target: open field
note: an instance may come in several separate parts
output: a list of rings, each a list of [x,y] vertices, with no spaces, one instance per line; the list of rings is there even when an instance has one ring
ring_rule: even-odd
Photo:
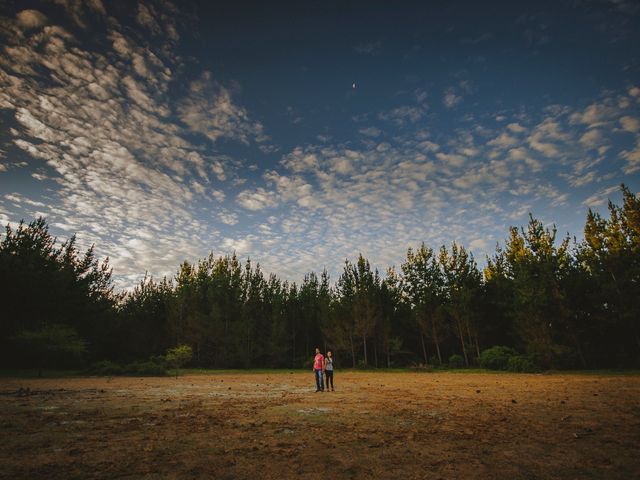
[[[500,479],[621,479],[640,478],[640,376],[491,374],[337,372],[335,393],[314,393],[313,374],[295,372],[225,373],[189,375],[178,378],[126,378],[0,379],[0,478],[183,478],[258,479],[277,478]]]

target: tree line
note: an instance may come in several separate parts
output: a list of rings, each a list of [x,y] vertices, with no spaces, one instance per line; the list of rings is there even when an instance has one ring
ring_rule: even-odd
[[[314,348],[331,349],[341,367],[401,367],[413,365],[479,365],[487,348],[499,345],[520,353],[540,368],[640,367],[640,199],[622,185],[623,205],[608,204],[608,218],[588,210],[583,241],[558,236],[555,226],[548,228],[531,215],[527,227],[513,227],[482,270],[466,247],[455,243],[435,249],[424,244],[408,249],[404,262],[381,273],[363,256],[345,262],[338,278],[332,283],[326,271],[307,274],[299,285],[262,272],[259,264],[230,255],[182,263],[174,277],[157,280],[147,277],[129,292],[115,292],[108,259],[97,260],[93,248],[79,253],[74,236],[59,246],[43,218],[6,230],[0,245],[0,301],[2,306],[0,348],[3,365],[13,367],[81,367],[103,359],[122,363],[157,357],[173,347],[186,344],[193,350],[192,366],[212,368],[307,367]]]

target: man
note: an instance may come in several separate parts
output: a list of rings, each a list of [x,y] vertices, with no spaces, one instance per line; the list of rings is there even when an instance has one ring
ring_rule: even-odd
[[[324,391],[323,379],[324,367],[324,356],[320,353],[320,349],[316,347],[315,351],[315,355],[313,365],[313,369],[315,377],[316,383],[316,392]]]

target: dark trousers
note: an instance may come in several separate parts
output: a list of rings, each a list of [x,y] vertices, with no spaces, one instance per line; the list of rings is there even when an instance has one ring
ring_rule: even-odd
[[[316,387],[318,391],[323,390],[324,390],[323,386],[322,373],[322,369],[315,369],[314,372],[316,383]]]
[[[333,390],[333,373],[335,373],[331,370],[325,370],[325,376],[326,388],[328,391],[329,387],[330,382],[331,383],[331,387]]]

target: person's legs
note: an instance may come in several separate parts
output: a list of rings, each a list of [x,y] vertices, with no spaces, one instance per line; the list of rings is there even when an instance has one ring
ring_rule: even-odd
[[[332,371],[330,371],[328,376],[327,379],[327,391],[329,387],[329,379],[331,384],[331,389],[334,390],[333,377],[334,372]]]
[[[315,391],[319,391],[323,390],[322,370],[320,370],[316,369],[315,371],[314,369],[317,390]]]
[[[329,381],[330,373],[332,373],[328,370],[325,370],[325,385],[327,392],[329,389]]]

